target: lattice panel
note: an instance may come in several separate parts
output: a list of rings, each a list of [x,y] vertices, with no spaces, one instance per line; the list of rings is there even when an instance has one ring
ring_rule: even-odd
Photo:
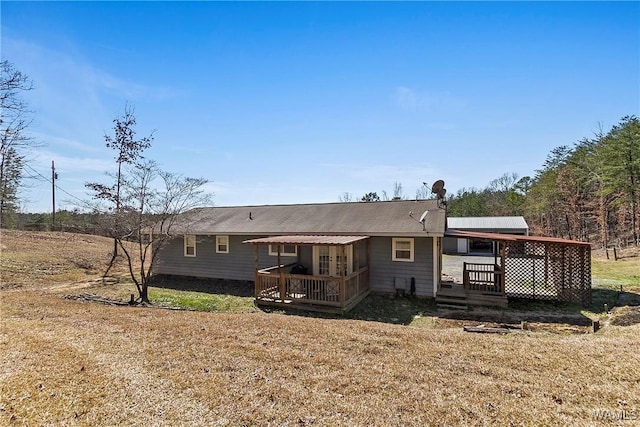
[[[527,242],[509,242],[505,252],[505,290],[507,295],[512,297],[568,301],[589,304],[591,300],[590,248],[585,246],[557,243]]]

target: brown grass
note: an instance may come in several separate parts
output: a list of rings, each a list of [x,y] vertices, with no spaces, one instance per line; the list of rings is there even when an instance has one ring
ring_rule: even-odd
[[[568,335],[539,332],[518,332],[505,335],[473,334],[429,322],[414,327],[359,320],[313,318],[272,313],[223,314],[109,306],[64,299],[32,285],[0,292],[0,425],[382,425],[612,425],[611,419],[597,419],[595,410],[606,410],[613,416],[640,417],[640,325],[608,326],[597,334]],[[52,283],[53,274],[41,278],[36,276],[27,283]]]
[[[112,240],[104,237],[62,232],[32,232],[9,230],[2,230],[0,242],[0,289],[49,285],[55,283],[75,282],[94,278],[102,274],[105,270],[111,257],[112,245]],[[119,259],[113,274],[125,274],[126,270],[123,260]]]
[[[34,291],[4,291],[2,297],[2,337],[0,353],[0,423],[107,425],[175,424],[222,425],[290,425],[315,421],[320,425],[511,425],[573,425],[596,421],[593,410],[637,410],[640,406],[640,345],[637,339],[640,327],[610,327],[595,335],[561,335],[537,333],[516,333],[503,336],[464,333],[459,329],[421,329],[363,321],[318,319],[272,314],[231,315],[106,306],[59,299]]]

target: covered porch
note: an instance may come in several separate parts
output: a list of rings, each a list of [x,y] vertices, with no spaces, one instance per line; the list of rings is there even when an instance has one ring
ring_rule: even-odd
[[[369,294],[369,275],[370,241],[369,236],[328,236],[295,235],[291,236],[278,236],[255,239],[244,241],[254,245],[255,281],[255,299],[257,304],[336,313],[343,313],[351,309]],[[260,253],[264,253],[267,246],[271,255],[277,255],[276,264],[265,268],[261,268]],[[299,248],[304,248],[311,252],[311,258],[302,259]],[[291,259],[291,253],[295,253],[295,259]]]
[[[455,280],[441,280],[436,296],[438,303],[444,305],[493,305],[506,306],[509,298],[520,298],[565,301],[588,305],[591,301],[591,271],[590,244],[582,242],[550,237],[511,235],[447,230],[446,236],[482,239],[493,244],[494,250],[492,257],[486,257],[486,262],[463,262],[462,277]]]

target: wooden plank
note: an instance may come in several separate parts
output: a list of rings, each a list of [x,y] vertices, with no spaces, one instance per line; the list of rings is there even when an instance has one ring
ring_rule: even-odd
[[[466,332],[485,333],[502,334],[506,334],[510,332],[510,330],[505,328],[501,328],[485,327],[482,324],[481,326],[475,327],[465,327],[462,329]]]

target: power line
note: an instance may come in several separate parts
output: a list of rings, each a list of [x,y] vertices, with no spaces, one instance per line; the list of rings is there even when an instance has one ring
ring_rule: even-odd
[[[81,199],[65,190],[57,184],[54,184],[51,178],[47,177],[43,175],[28,164],[23,165],[32,171],[42,179],[47,182],[52,184],[56,186],[54,187],[68,196],[81,202],[86,205],[86,200]]]

